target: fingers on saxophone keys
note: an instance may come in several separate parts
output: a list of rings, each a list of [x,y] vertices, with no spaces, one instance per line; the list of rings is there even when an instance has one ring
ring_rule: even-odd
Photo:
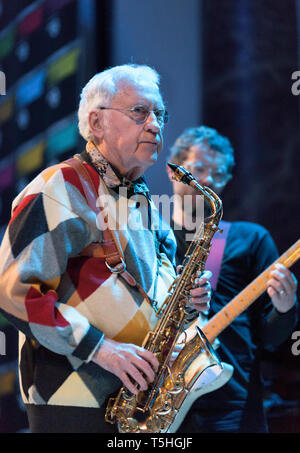
[[[210,304],[209,300],[202,300],[204,301],[195,300],[195,301],[191,303],[191,307],[198,311],[199,312],[204,313],[208,313],[208,312],[210,308]]]
[[[195,279],[193,287],[190,291],[190,296],[193,297],[204,297],[208,295],[211,297],[211,285],[209,281],[207,280],[204,281],[200,279]]]
[[[202,274],[201,271],[199,271],[197,272],[196,277],[194,281],[194,287],[203,286],[207,283],[209,282],[209,280],[212,276],[213,275],[211,271],[207,270],[205,270]]]
[[[194,282],[194,288],[190,292],[190,305],[198,311],[205,312],[209,310],[210,306],[210,301],[212,292],[211,291],[211,285],[209,279],[212,275],[212,271],[205,271],[202,275],[196,278]]]
[[[137,395],[140,390],[146,390],[148,386],[146,381],[143,377],[142,375],[133,365],[129,364],[126,371],[123,371],[123,372],[120,377],[124,386],[127,387],[128,390],[135,395]]]
[[[141,347],[141,351],[139,351],[137,356],[130,362],[126,363],[125,368],[121,376],[122,383],[130,390],[130,392],[136,395],[139,391],[143,391],[147,390],[149,383],[153,382],[155,378],[155,373],[158,368],[158,362],[155,356],[149,351],[144,350],[143,351]],[[146,360],[141,357],[142,354]]]

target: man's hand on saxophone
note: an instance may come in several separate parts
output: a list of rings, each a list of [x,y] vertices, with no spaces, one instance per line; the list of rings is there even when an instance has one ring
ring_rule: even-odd
[[[191,308],[195,309],[199,312],[203,313],[208,311],[210,307],[210,302],[212,293],[211,290],[211,285],[209,280],[212,276],[212,272],[206,269],[201,275],[201,271],[198,271],[196,277],[194,281],[193,287],[191,287],[189,297],[188,304]],[[177,266],[177,273],[181,272],[183,266]]]
[[[153,382],[159,366],[159,362],[153,353],[143,348],[133,344],[122,343],[106,338],[102,342],[101,346],[94,355],[92,359],[98,365],[117,376],[122,382],[125,387],[132,393],[137,395],[140,390],[146,390],[149,383]]]
[[[159,362],[153,353],[143,348],[133,344],[121,343],[105,338],[100,347],[93,356],[92,361],[118,377],[126,388],[132,393],[136,395],[141,391],[147,390],[149,384],[153,382],[155,378],[155,374],[158,370]],[[195,279],[193,287],[190,291],[189,306],[200,312],[208,311],[211,297],[211,287],[209,280],[213,274],[209,271],[205,271]],[[181,267],[178,267],[177,271],[181,272]]]
[[[191,289],[190,294],[189,302],[190,306],[200,312],[206,312],[210,309],[211,291],[211,285],[209,280],[212,276],[212,272],[208,270],[205,270],[202,275],[196,278],[194,282],[194,287]]]

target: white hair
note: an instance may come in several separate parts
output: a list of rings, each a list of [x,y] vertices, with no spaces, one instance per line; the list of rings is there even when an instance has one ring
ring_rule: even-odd
[[[116,93],[120,82],[126,82],[141,85],[153,85],[158,89],[160,80],[159,75],[154,69],[146,65],[126,64],[118,66],[112,67],[94,75],[81,91],[78,113],[78,124],[79,132],[86,141],[95,139],[89,127],[89,113],[95,108],[102,106],[107,106]]]

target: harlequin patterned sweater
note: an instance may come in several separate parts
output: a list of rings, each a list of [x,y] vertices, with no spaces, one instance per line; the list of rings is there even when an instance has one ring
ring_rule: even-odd
[[[156,325],[157,318],[152,307],[135,288],[130,286],[119,276],[110,272],[97,245],[102,235],[96,215],[89,207],[80,181],[75,170],[64,162],[46,169],[30,183],[14,201],[11,219],[1,245],[0,282],[1,299],[0,304],[1,312],[20,330],[20,381],[22,396],[26,405],[44,405],[97,408],[102,406],[108,394],[117,390],[121,383],[115,376],[90,361],[104,335],[117,341],[141,345],[146,333]],[[122,202],[123,218],[114,218],[118,229],[118,236],[124,252],[127,268],[148,295],[161,305],[174,276],[175,239],[169,228],[163,226],[143,178],[132,183],[121,180],[90,141],[84,153],[85,165],[101,197],[105,188],[107,195],[107,207],[110,218],[116,217]]]

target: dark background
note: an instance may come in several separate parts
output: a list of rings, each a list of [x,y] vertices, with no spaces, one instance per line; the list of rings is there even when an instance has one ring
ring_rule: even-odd
[[[300,2],[296,0],[96,0],[26,0],[14,1],[0,0],[0,69],[6,76],[6,96],[0,96],[0,241],[10,216],[11,200],[43,167],[61,160],[81,149],[83,142],[79,137],[76,126],[76,113],[81,89],[93,74],[109,66],[131,62],[153,66],[161,74],[161,87],[171,118],[166,130],[164,149],[159,163],[146,173],[152,194],[171,194],[171,185],[166,177],[165,164],[170,146],[186,127],[204,124],[215,128],[230,139],[235,149],[236,161],[233,178],[223,196],[225,220],[246,220],[259,223],[269,229],[281,254],[299,238],[300,149],[299,144],[299,96],[292,94],[292,73],[300,69]],[[275,353],[265,353],[264,371],[267,381],[265,402],[272,432],[300,432],[300,357],[291,353],[292,340],[288,339]],[[0,357],[0,432],[16,432],[27,428],[17,389],[16,358],[16,336],[14,330],[1,318],[0,330],[6,333],[7,354]],[[298,262],[291,270],[300,278],[300,266]]]

